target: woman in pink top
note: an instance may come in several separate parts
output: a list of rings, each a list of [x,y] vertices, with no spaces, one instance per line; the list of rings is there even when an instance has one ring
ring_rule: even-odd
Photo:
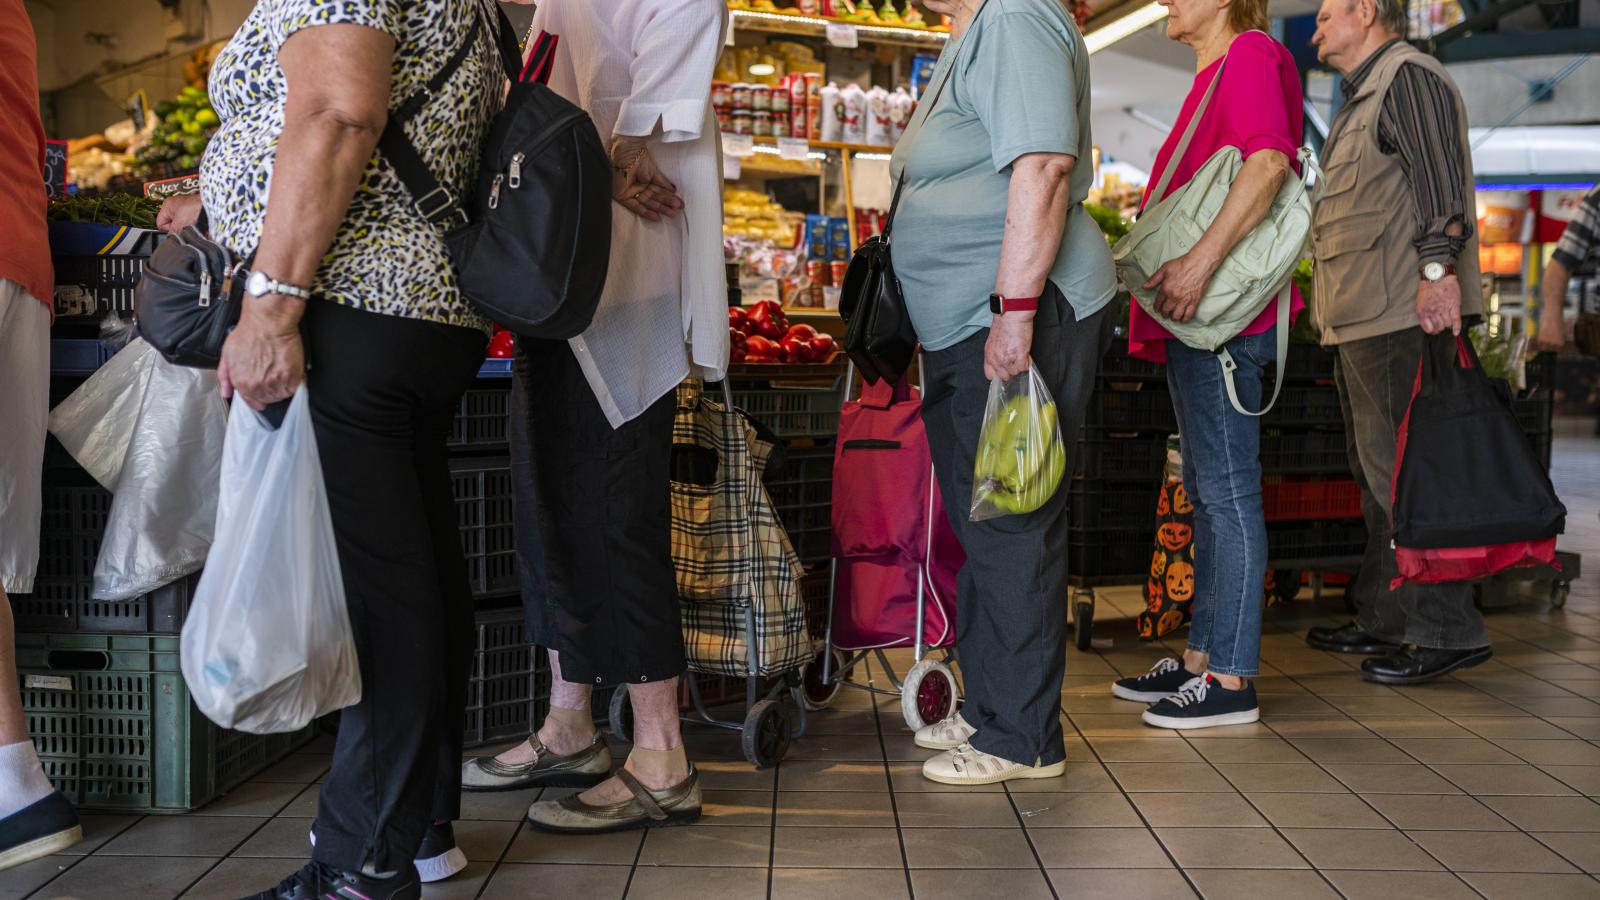
[[[1112,689],[1117,697],[1151,704],[1143,721],[1158,727],[1186,729],[1255,722],[1260,716],[1251,679],[1258,674],[1261,619],[1261,587],[1267,560],[1266,533],[1262,510],[1258,419],[1239,413],[1230,402],[1216,353],[1185,346],[1135,304],[1130,315],[1130,353],[1164,363],[1182,438],[1185,488],[1195,507],[1195,602],[1188,646],[1182,658],[1161,659],[1147,674],[1118,681]],[[1301,81],[1289,51],[1265,33],[1267,0],[1160,0],[1169,10],[1167,35],[1195,49],[1198,73],[1173,130],[1157,158],[1152,185],[1168,165],[1175,166],[1169,193],[1187,183],[1218,150],[1232,146],[1246,159],[1217,217],[1189,253],[1162,266],[1144,287],[1158,290],[1154,308],[1174,322],[1191,320],[1208,285],[1231,250],[1262,220],[1291,169],[1303,128]],[[1265,366],[1275,358],[1277,302],[1273,299],[1251,325],[1225,345],[1238,366],[1234,378],[1242,405],[1260,408]],[[1183,157],[1173,160],[1176,146],[1221,66],[1222,76]],[[1293,310],[1304,306],[1295,294]],[[1146,194],[1145,205],[1160,201]]]

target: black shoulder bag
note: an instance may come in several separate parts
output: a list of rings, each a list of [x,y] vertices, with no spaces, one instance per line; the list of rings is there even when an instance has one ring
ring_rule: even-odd
[[[895,384],[908,369],[919,342],[891,259],[890,242],[894,219],[905,181],[904,167],[902,166],[882,233],[869,238],[856,249],[847,268],[841,289],[839,312],[847,327],[841,346],[869,384],[883,379]],[[951,62],[923,117],[924,124],[931,115],[955,69],[954,48],[950,46]],[[974,20],[983,8],[981,4]]]

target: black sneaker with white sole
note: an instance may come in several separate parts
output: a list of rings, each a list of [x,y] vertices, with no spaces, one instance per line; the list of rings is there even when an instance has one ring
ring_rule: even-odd
[[[59,852],[81,841],[82,833],[79,819],[73,807],[64,795],[56,791],[0,820],[0,870],[8,869],[26,862]]]
[[[1118,680],[1113,684],[1112,691],[1117,698],[1147,704],[1156,703],[1179,693],[1187,683],[1199,677],[1185,670],[1179,658],[1169,657],[1159,661],[1145,674]]]
[[[1259,709],[1253,684],[1247,683],[1241,690],[1227,690],[1209,674],[1203,677],[1196,678],[1179,693],[1154,704],[1141,715],[1144,723],[1157,727],[1182,730],[1254,723],[1260,719]]]
[[[432,883],[448,879],[466,868],[469,863],[462,850],[457,846],[451,821],[431,822],[425,833],[423,841],[414,859],[414,867],[421,883]],[[309,833],[311,846],[316,847],[316,836],[314,830]]]
[[[250,896],[244,900],[421,900],[420,882],[415,871],[407,869],[385,878],[340,870],[312,861],[272,889]]]

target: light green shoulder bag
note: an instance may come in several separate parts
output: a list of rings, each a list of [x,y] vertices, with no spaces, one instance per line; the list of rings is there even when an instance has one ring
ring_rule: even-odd
[[[1117,277],[1146,312],[1186,346],[1215,352],[1222,367],[1231,404],[1243,415],[1260,416],[1272,408],[1280,392],[1288,348],[1291,275],[1303,256],[1309,236],[1314,198],[1308,187],[1313,177],[1322,182],[1309,147],[1298,152],[1303,178],[1285,180],[1266,216],[1228,255],[1208,285],[1193,319],[1179,324],[1154,309],[1155,293],[1142,287],[1160,266],[1189,252],[1219,214],[1243,162],[1239,149],[1231,146],[1218,150],[1189,182],[1166,196],[1166,191],[1221,78],[1225,57],[1167,163],[1151,197],[1161,201],[1145,209],[1133,227],[1113,248]],[[1277,376],[1271,398],[1260,411],[1245,410],[1238,397],[1233,379],[1237,366],[1224,345],[1251,324],[1271,300],[1277,298]]]

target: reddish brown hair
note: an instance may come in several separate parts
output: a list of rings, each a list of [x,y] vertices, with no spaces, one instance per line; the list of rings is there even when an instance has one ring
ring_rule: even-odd
[[[1267,31],[1270,23],[1267,11],[1268,7],[1268,0],[1232,0],[1227,11],[1227,22],[1230,29],[1239,34],[1252,30]]]

